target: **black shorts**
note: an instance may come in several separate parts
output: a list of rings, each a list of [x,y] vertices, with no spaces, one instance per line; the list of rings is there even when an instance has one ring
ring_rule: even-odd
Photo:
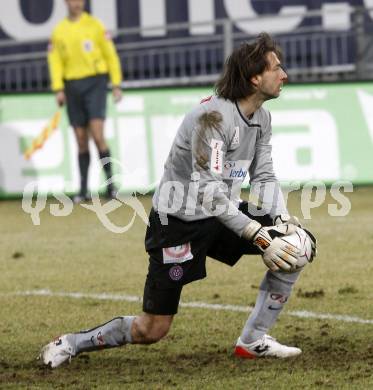
[[[76,127],[86,127],[91,119],[105,119],[106,115],[107,85],[107,74],[103,74],[75,80],[65,80],[65,91],[67,103],[67,107],[68,115],[71,126]]]
[[[232,266],[245,254],[260,254],[258,249],[226,227],[215,217],[192,222],[186,222],[168,215],[168,225],[162,224],[157,213],[152,208],[149,218],[150,223],[146,233],[145,246],[149,256],[149,268],[144,290],[143,311],[151,314],[168,315],[176,314],[183,285],[206,277],[206,256]],[[258,220],[263,225],[272,225],[272,219],[267,215],[260,217],[253,217],[254,212],[250,212],[250,205],[246,202],[242,202],[239,209],[251,218]]]

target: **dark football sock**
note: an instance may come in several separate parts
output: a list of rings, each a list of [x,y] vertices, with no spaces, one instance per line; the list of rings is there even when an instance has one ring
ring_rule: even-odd
[[[87,192],[88,174],[88,170],[90,162],[90,155],[88,151],[87,152],[79,153],[78,157],[80,173],[80,193],[82,196],[86,196]]]
[[[112,164],[110,160],[111,157],[110,152],[109,150],[105,150],[107,151],[99,152],[100,161],[101,160],[105,158],[109,159],[109,161],[105,161],[105,163],[103,163],[103,167],[106,177],[108,181],[112,178]],[[107,192],[110,193],[113,191],[113,184],[110,182],[107,186]]]

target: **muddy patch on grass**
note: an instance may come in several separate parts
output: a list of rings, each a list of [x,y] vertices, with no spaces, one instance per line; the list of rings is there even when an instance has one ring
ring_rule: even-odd
[[[306,298],[321,298],[325,296],[324,290],[323,289],[317,290],[308,291],[304,291],[301,289],[300,288],[297,292],[297,297]]]
[[[341,287],[338,291],[338,294],[344,295],[347,294],[354,294],[358,293],[358,289],[356,287],[352,286],[347,286],[342,288]]]

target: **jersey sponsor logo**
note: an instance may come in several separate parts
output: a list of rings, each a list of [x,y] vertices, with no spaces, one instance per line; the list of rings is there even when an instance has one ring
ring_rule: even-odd
[[[92,52],[93,48],[93,42],[90,40],[87,39],[83,41],[83,50],[86,52]]]
[[[214,173],[221,174],[223,171],[223,150],[222,152],[223,141],[218,140],[216,139],[212,139],[210,145],[212,149],[211,156],[210,166],[210,170]]]
[[[211,155],[211,171],[214,173],[221,174],[223,170],[222,168],[223,164],[223,152],[219,149],[213,149]]]
[[[239,143],[239,137],[240,133],[239,128],[238,126],[235,126],[235,130],[232,142],[232,145],[238,145]]]
[[[247,174],[247,170],[249,163],[247,160],[239,160],[235,161],[225,161],[224,165],[223,176],[224,179],[239,179],[243,180],[246,178]]]
[[[163,263],[165,264],[169,264],[182,263],[189,260],[193,259],[193,255],[191,252],[191,245],[189,241],[188,243],[172,247],[164,248],[162,249],[163,253]]]
[[[223,145],[223,141],[215,139],[211,139],[210,145],[213,150],[215,149],[217,150],[221,150]]]

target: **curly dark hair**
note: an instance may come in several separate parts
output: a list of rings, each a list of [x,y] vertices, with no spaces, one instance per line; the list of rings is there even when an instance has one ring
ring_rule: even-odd
[[[281,61],[282,57],[281,50],[269,34],[262,32],[253,43],[246,42],[235,49],[225,62],[224,69],[215,85],[214,89],[217,96],[233,101],[252,95],[256,91],[251,82],[251,78],[262,73],[269,65],[267,61],[267,53],[274,52]]]

